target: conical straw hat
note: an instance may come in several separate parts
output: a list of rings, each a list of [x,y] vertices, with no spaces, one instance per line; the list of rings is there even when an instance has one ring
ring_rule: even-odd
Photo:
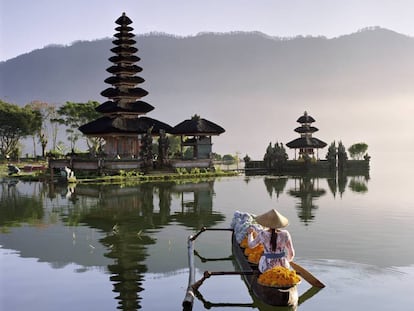
[[[279,228],[283,228],[287,226],[289,222],[287,218],[282,215],[277,211],[273,209],[263,214],[256,217],[256,222],[261,225],[265,227],[277,229]]]

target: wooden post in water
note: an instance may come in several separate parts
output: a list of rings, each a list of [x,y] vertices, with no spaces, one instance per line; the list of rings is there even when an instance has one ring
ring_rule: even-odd
[[[234,231],[230,228],[209,228],[203,227],[195,234],[188,237],[188,250],[189,272],[189,280],[187,289],[185,297],[182,304],[184,311],[188,311],[192,310],[195,294],[194,295],[195,276],[194,253],[194,242],[198,237],[202,233],[207,230],[212,231]],[[200,286],[204,278],[200,280],[198,286]],[[206,273],[211,275],[215,273],[213,273]]]
[[[192,310],[194,299],[194,290],[192,286],[195,282],[195,277],[194,256],[194,239],[191,235],[188,239],[188,250],[189,272],[189,279],[188,286],[185,297],[182,304],[183,306],[183,310],[187,311],[188,310]]]

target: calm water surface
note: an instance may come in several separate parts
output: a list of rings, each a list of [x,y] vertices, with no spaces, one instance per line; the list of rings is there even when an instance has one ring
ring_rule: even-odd
[[[181,310],[188,281],[187,237],[203,226],[219,228],[229,227],[234,211],[239,210],[259,214],[275,207],[290,219],[289,228],[297,254],[295,260],[324,282],[327,286],[299,305],[297,310],[376,310],[411,309],[414,303],[414,251],[413,242],[414,208],[412,202],[412,183],[413,165],[407,165],[407,155],[381,154],[373,157],[369,174],[336,178],[328,176],[310,177],[243,176],[195,182],[134,185],[78,185],[72,188],[38,183],[25,183],[4,179],[0,185],[0,310],[15,310]],[[213,276],[204,282],[192,310],[285,310],[287,309],[263,306],[253,300],[239,276]],[[226,232],[205,232],[196,241],[196,279],[201,278],[203,271],[232,271],[236,267],[231,258],[230,234]],[[299,295],[308,292],[311,287],[304,280],[299,286]],[[390,159],[396,160],[392,166],[388,164]]]

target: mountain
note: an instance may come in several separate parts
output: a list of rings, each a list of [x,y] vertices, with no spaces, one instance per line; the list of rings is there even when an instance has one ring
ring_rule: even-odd
[[[313,125],[320,129],[314,135],[327,142],[342,140],[346,146],[361,141],[368,143],[371,152],[393,148],[414,149],[414,140],[411,128],[414,94],[414,39],[389,30],[376,27],[335,38],[315,37],[276,38],[257,32],[203,33],[189,37],[180,37],[159,33],[136,36],[138,55],[141,59],[138,64],[144,69],[139,75],[146,80],[141,86],[150,93],[144,99],[156,108],[147,115],[173,126],[195,114],[217,123],[226,129],[225,133],[213,139],[214,149],[220,153],[233,153],[248,154],[256,160],[262,157],[269,142],[287,142],[299,136],[292,130],[298,126],[297,119],[305,110],[317,120]],[[48,46],[0,63],[0,98],[6,102],[24,105],[34,100],[62,104],[67,101],[84,102],[90,100],[105,101],[100,92],[109,86],[102,81],[111,75],[105,71],[112,64],[107,60],[112,54],[112,38],[92,41],[79,41],[69,46]],[[325,155],[325,150],[320,153],[321,158]]]

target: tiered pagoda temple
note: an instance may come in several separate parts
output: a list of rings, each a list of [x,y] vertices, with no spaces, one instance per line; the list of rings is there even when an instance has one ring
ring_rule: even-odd
[[[313,158],[314,154],[314,149],[319,150],[317,149],[324,148],[327,144],[319,139],[311,136],[311,135],[319,130],[311,124],[316,120],[312,117],[305,111],[303,115],[296,120],[302,125],[298,127],[294,131],[300,134],[300,137],[294,140],[287,143],[286,146],[292,149],[295,149],[295,160],[296,158],[296,150],[299,149],[299,158],[308,156]]]
[[[114,22],[120,26],[116,27],[115,40],[112,41],[115,47],[110,50],[116,54],[108,59],[114,64],[106,70],[113,75],[104,81],[112,86],[101,92],[101,95],[110,99],[96,108],[97,111],[103,114],[103,117],[81,126],[79,130],[87,136],[103,138],[105,141],[103,153],[108,157],[133,158],[138,158],[141,147],[143,135],[148,133],[152,135],[159,135],[161,131],[169,133],[172,127],[167,124],[143,115],[153,110],[153,106],[141,100],[141,99],[149,93],[136,85],[143,83],[144,79],[136,75],[143,69],[135,64],[141,60],[134,54],[139,50],[133,46],[136,42],[134,39],[133,28],[129,26],[132,22],[124,13]]]
[[[110,50],[116,54],[108,59],[114,64],[106,70],[113,75],[104,81],[112,86],[102,91],[101,95],[110,99],[95,109],[104,115],[100,118],[78,128],[85,135],[96,138],[102,138],[105,142],[102,150],[106,158],[127,159],[140,159],[140,151],[145,151],[148,144],[148,136],[159,136],[164,139],[166,133],[181,137],[181,152],[183,156],[183,148],[192,148],[192,160],[203,160],[183,165],[179,162],[186,159],[179,157],[169,163],[174,167],[193,165],[195,166],[208,167],[212,165],[212,147],[211,136],[219,135],[225,131],[222,127],[210,121],[203,119],[196,115],[192,119],[183,121],[174,127],[160,121],[144,116],[147,113],[153,110],[153,106],[141,100],[149,92],[137,86],[145,81],[137,75],[143,69],[135,64],[141,60],[134,54],[139,50],[133,46],[137,43],[134,39],[133,28],[129,26],[132,22],[124,13],[114,22],[120,26],[116,26],[115,40],[111,41],[116,46]]]

